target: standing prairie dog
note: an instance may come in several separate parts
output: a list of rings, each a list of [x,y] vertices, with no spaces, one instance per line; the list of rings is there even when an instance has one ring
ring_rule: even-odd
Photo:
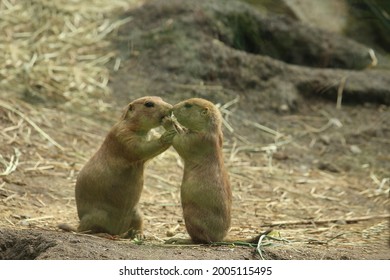
[[[148,141],[147,134],[153,128],[160,126],[171,113],[172,105],[165,102],[159,97],[149,96],[134,100],[126,108],[119,121],[112,127],[100,148],[86,164],[78,175],[75,190],[77,210],[80,222],[77,232],[106,233],[113,235],[120,235],[127,234],[131,237],[142,236],[143,227],[142,218],[138,208],[138,204],[143,186],[144,165],[146,161],[158,155],[169,148],[176,133],[173,129],[165,131],[159,139]]]
[[[230,228],[232,196],[230,184],[227,172],[224,165],[222,147],[223,142],[222,125],[222,117],[217,107],[212,103],[204,99],[197,98],[193,98],[181,102],[173,106],[173,113],[179,123],[186,128],[182,133],[176,135],[173,140],[173,146],[178,153],[184,160],[184,172],[181,187],[181,201],[186,229],[194,243],[206,243],[222,241]]]

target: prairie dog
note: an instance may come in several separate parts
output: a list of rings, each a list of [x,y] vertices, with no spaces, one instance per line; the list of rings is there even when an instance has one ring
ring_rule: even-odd
[[[160,126],[171,113],[172,105],[165,102],[159,97],[149,96],[134,100],[128,104],[120,119],[111,129],[99,149],[85,165],[80,172],[77,178],[75,190],[77,210],[80,221],[77,232],[106,233],[113,235],[120,235],[127,234],[131,237],[142,236],[143,227],[142,216],[137,207],[143,186],[144,165],[146,161],[160,154],[171,146],[173,138],[176,133],[173,129],[165,131],[159,139],[148,141],[147,134],[153,128]]]
[[[222,147],[223,142],[222,123],[222,117],[217,107],[212,103],[204,99],[196,98],[192,98],[174,105],[173,109],[173,113],[179,123],[185,127],[185,130],[175,136],[172,145],[184,161],[184,171],[181,186],[181,201],[186,229],[194,243],[207,243],[221,241],[226,235],[230,227],[231,219],[231,211],[232,197],[231,188],[227,172],[224,165]]]

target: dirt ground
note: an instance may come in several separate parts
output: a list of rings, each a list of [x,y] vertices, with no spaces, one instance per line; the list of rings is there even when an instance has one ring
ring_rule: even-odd
[[[295,67],[269,58],[235,49],[207,36],[197,42],[198,30],[210,35],[204,14],[176,2],[170,6],[161,5],[160,1],[153,1],[150,7],[133,9],[127,13],[134,19],[119,29],[112,37],[111,51],[117,52],[122,61],[119,69],[110,72],[110,87],[113,93],[102,99],[103,109],[92,113],[45,103],[34,103],[16,98],[0,98],[0,172],[7,173],[0,176],[0,259],[338,259],[390,259],[390,214],[389,209],[390,171],[390,115],[389,104],[385,102],[349,102],[337,107],[335,95],[313,96],[311,92],[304,92],[283,80]],[[193,96],[207,98],[219,105],[225,120],[224,131],[225,139],[224,146],[225,158],[233,189],[232,227],[229,236],[242,240],[272,228],[271,234],[262,241],[261,256],[254,247],[234,245],[165,245],[163,241],[174,235],[186,235],[181,212],[179,188],[184,164],[172,147],[148,163],[145,174],[145,184],[140,203],[144,216],[145,240],[126,240],[63,232],[56,227],[60,222],[76,226],[78,222],[74,196],[74,186],[78,172],[99,146],[127,103],[133,99],[145,95],[159,95],[172,104]],[[187,25],[193,18],[202,24],[188,30],[175,28],[177,23]],[[264,77],[267,69],[271,72],[274,64],[283,74],[273,74],[272,79]],[[260,74],[256,67],[265,61],[270,63]],[[382,82],[390,83],[390,74]],[[91,99],[90,104],[94,106],[97,101]],[[383,94],[390,95],[390,89]]]

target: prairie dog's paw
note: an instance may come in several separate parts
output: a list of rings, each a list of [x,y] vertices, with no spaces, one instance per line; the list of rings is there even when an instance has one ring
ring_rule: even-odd
[[[130,230],[120,235],[121,238],[126,239],[136,239],[140,241],[144,240],[145,238],[145,236],[141,230],[131,229]]]
[[[167,116],[162,119],[162,126],[163,126],[165,130],[170,130],[174,129],[174,122],[172,118],[173,117]]]
[[[161,143],[166,144],[172,144],[173,140],[173,139],[177,133],[174,129],[171,129],[166,131],[162,134],[164,135],[161,135],[160,139]]]

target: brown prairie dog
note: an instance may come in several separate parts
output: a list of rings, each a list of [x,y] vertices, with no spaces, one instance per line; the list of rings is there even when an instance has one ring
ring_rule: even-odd
[[[148,141],[147,134],[153,128],[160,126],[171,113],[172,105],[165,102],[159,97],[149,96],[134,100],[128,105],[119,121],[112,127],[100,148],[86,164],[78,175],[76,185],[76,204],[80,222],[77,232],[106,233],[114,235],[120,235],[128,233],[132,237],[142,235],[142,217],[137,207],[143,186],[144,165],[146,161],[158,155],[169,148],[176,133],[174,130],[167,130],[159,139]]]
[[[173,140],[173,146],[178,153],[184,160],[184,172],[181,187],[181,200],[185,225],[188,232],[193,242],[198,243],[206,243],[222,241],[230,228],[232,196],[230,184],[227,172],[224,165],[222,149],[223,140],[222,127],[222,117],[217,107],[212,103],[204,99],[196,98],[192,98],[181,102],[173,106],[173,113],[179,123],[187,129],[176,135]]]

